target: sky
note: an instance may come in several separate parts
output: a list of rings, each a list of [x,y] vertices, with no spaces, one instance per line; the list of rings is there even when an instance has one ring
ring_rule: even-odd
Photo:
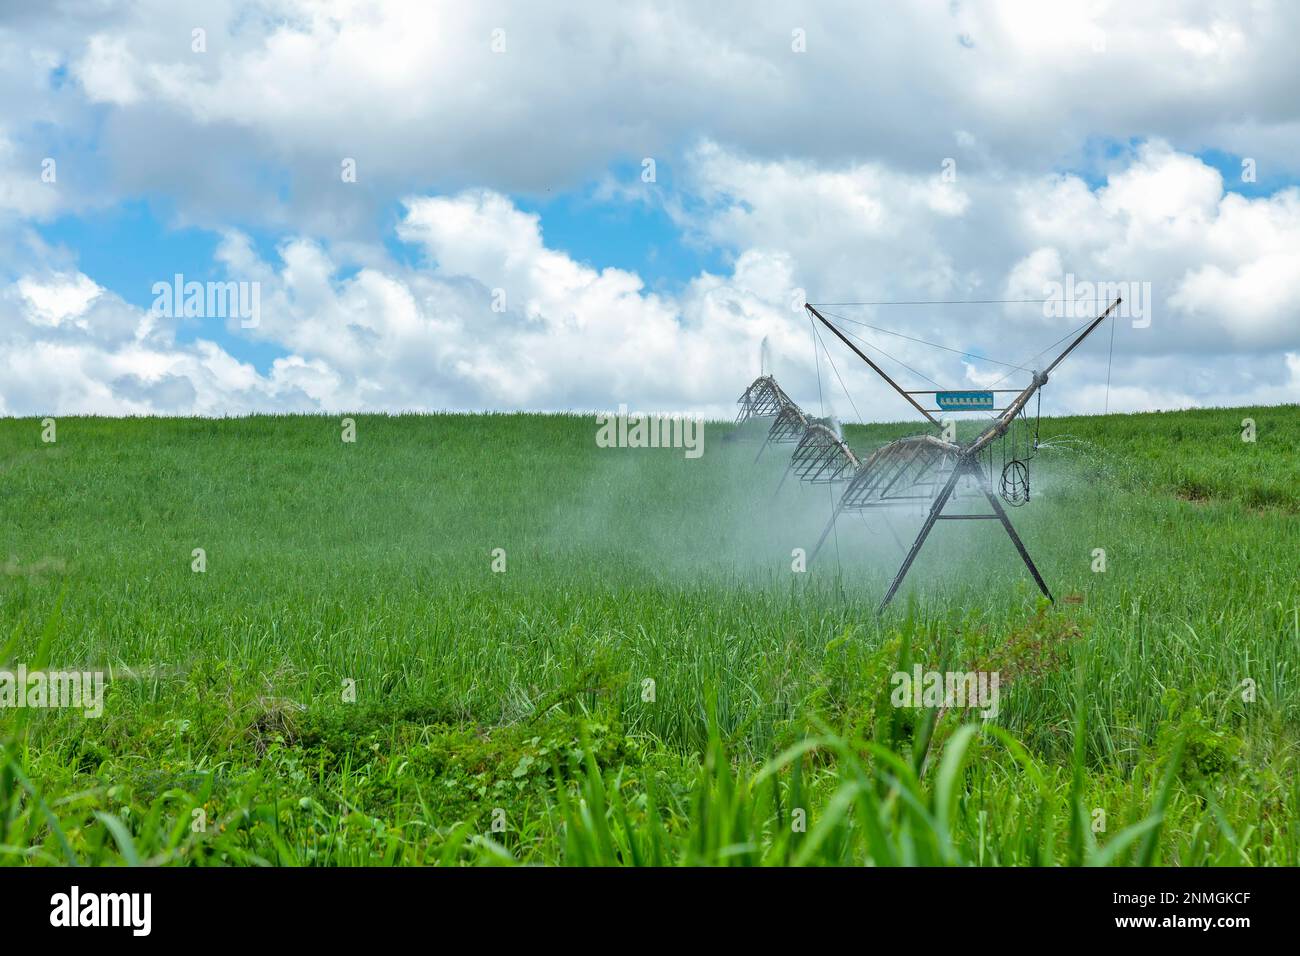
[[[0,0],[0,415],[240,415],[258,412],[587,411],[615,408],[728,417],[763,361],[801,405],[849,420],[907,420],[911,410],[824,328],[818,337],[803,303],[843,303],[824,310],[906,388],[1022,387],[1052,345],[1124,291],[1125,308],[1055,371],[1042,399],[1048,415],[1299,402],[1300,386],[1300,4],[1267,2],[588,3],[403,2]]]

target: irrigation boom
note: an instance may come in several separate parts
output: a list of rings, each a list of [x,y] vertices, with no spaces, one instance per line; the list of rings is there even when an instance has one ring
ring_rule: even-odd
[[[1010,404],[1000,417],[968,446],[968,451],[973,454],[977,453],[993,441],[1005,434],[1017,415],[1024,409],[1034,394],[1047,383],[1049,374],[1111,314],[1121,303],[1122,299],[1117,297],[1111,305],[1088,325],[1050,364],[1044,371],[1033,373],[1033,381]]]
[[[754,382],[742,397],[740,419],[775,418],[763,445],[798,442],[787,476],[793,471],[805,482],[848,482],[809,560],[815,559],[841,513],[931,502],[923,524],[880,606],[881,612],[890,603],[937,520],[995,519],[1000,521],[1042,593],[1052,601],[1052,595],[1007,516],[979,462],[980,454],[1001,439],[1004,459],[1001,494],[1013,505],[1028,501],[1028,452],[1022,461],[1015,453],[1016,441],[1011,437],[1012,459],[1006,462],[1007,434],[1058,365],[1121,306],[1118,297],[1090,323],[1041,371],[1033,370],[1031,382],[1022,390],[990,388],[981,392],[907,392],[811,303],[804,308],[933,425],[943,426],[913,395],[934,395],[940,411],[992,409],[994,393],[1016,393],[1014,397],[978,435],[964,444],[931,435],[917,435],[892,441],[860,460],[823,421],[809,418],[767,374]],[[943,514],[945,507],[956,494],[961,477],[974,478],[992,508],[992,513]]]

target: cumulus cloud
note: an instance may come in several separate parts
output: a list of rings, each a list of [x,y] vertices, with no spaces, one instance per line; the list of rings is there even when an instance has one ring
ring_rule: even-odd
[[[0,397],[5,412],[194,413],[301,410],[648,407],[726,415],[768,338],[788,387],[849,417],[898,418],[907,410],[833,338],[825,356],[800,300],[1039,299],[1053,281],[1150,283],[1150,325],[1124,322],[1080,351],[1054,378],[1055,412],[1295,400],[1299,383],[1300,192],[1292,186],[1249,197],[1229,191],[1221,173],[1194,154],[1212,150],[1253,158],[1273,180],[1300,170],[1300,112],[1291,45],[1300,17],[1293,5],[1042,3],[582,5],[545,9],[516,4],[275,0],[187,4],[150,0],[136,5],[64,4],[0,12]],[[107,276],[82,274],[75,251],[47,247],[35,225],[142,197],[160,197],[176,221],[220,234],[215,265],[233,280],[259,283],[262,321],[250,330],[228,316],[191,327],[124,302]],[[982,385],[1027,374],[971,355],[1032,366],[1037,351],[1073,327],[1032,301],[975,308],[826,307],[911,384]],[[598,201],[661,207],[687,242],[721,254],[725,266],[665,287],[652,276],[580,261],[547,241],[544,222],[520,198],[595,182]],[[630,194],[616,170],[658,157],[663,181]],[[234,338],[272,347],[278,358],[256,366],[231,355]],[[43,159],[58,159],[58,182],[41,181]],[[340,179],[346,160],[356,161],[357,182]],[[278,236],[271,251],[248,232]]]
[[[100,295],[103,290],[85,275],[71,276],[57,275],[44,281],[31,277],[25,277],[16,283],[16,289],[27,306],[26,313],[31,320],[38,324],[57,327],[66,319],[80,320],[91,302]]]
[[[367,221],[366,211],[419,187],[451,191],[479,185],[507,193],[542,193],[601,177],[615,163],[668,157],[702,133],[751,156],[840,164],[869,157],[906,172],[934,171],[948,157],[971,169],[1034,170],[1089,161],[1095,142],[1157,136],[1185,151],[1213,148],[1256,158],[1265,172],[1294,173],[1300,168],[1300,120],[1290,39],[1300,27],[1300,8],[1279,2],[1222,7],[1170,2],[955,3],[765,2],[534,5],[378,0],[218,0],[200,5],[148,0],[133,5],[56,5],[0,18],[0,43],[15,59],[0,69],[0,101],[18,118],[53,115],[85,123],[89,103],[104,133],[99,149],[112,188],[127,192],[184,182],[174,171],[202,165],[208,175],[176,197],[183,210],[199,219],[224,207],[280,224],[307,222],[323,201],[333,207],[311,227],[341,235]],[[340,161],[356,159],[359,189],[338,190]],[[282,170],[296,185],[287,195],[275,187]],[[57,67],[67,72],[62,85],[45,80]]]
[[[262,321],[255,329],[237,331],[287,350],[263,375],[210,342],[177,343],[175,322],[126,305],[85,276],[23,277],[8,296],[10,351],[25,348],[33,363],[5,389],[9,411],[187,411],[209,414],[258,410],[595,409],[619,404],[727,415],[735,394],[757,370],[759,343],[766,337],[777,357],[779,375],[813,408],[820,399],[844,417],[898,418],[906,409],[826,331],[815,332],[800,305],[828,290],[851,298],[1043,298],[1047,285],[1075,272],[1080,281],[1151,283],[1150,323],[1119,322],[1114,355],[1105,331],[1061,368],[1049,393],[1054,412],[1291,400],[1296,396],[1300,278],[1292,253],[1274,251],[1265,272],[1256,264],[1267,250],[1300,250],[1300,198],[1294,190],[1254,200],[1224,194],[1217,172],[1159,142],[1146,145],[1105,184],[1093,190],[1073,177],[1029,177],[1012,184],[969,176],[960,185],[859,164],[823,171],[799,161],[759,161],[706,142],[691,153],[691,175],[705,201],[687,226],[734,253],[726,275],[700,273],[674,294],[649,291],[635,272],[589,266],[547,245],[541,220],[493,190],[407,198],[396,235],[420,251],[416,265],[385,259],[349,273],[326,244],[304,236],[286,241],[264,262],[241,233],[227,233],[218,253],[233,275],[261,283]],[[1069,332],[1079,319],[1049,314],[1037,300],[1026,305],[913,309],[827,305],[836,322],[905,382],[977,386],[1028,379],[1025,371],[956,354],[968,352],[1031,368],[1035,352]],[[55,391],[35,386],[51,374],[62,381]]]

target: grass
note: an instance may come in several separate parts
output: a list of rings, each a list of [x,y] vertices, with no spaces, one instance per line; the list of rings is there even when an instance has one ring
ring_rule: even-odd
[[[62,418],[52,445],[35,419],[0,420],[0,667],[106,670],[110,678],[100,719],[65,710],[0,710],[0,862],[338,865],[496,863],[643,864],[1295,864],[1300,858],[1295,649],[1300,639],[1300,414],[1284,407],[1044,420],[1032,504],[1012,516],[1060,602],[1046,606],[997,526],[972,521],[940,527],[888,615],[874,609],[902,555],[880,519],[844,522],[808,574],[791,573],[792,548],[811,548],[831,506],[826,488],[785,487],[775,498],[784,448],[751,465],[756,446],[727,440],[728,427],[711,425],[698,461],[671,450],[597,449],[591,419],[562,416],[356,416],[357,442],[342,443],[339,419],[287,415],[227,420]],[[1002,678],[999,715],[891,707],[889,677],[917,663],[934,670],[996,670]],[[862,450],[911,427],[850,428],[849,443]],[[1256,421],[1256,441],[1241,441],[1243,418]],[[505,549],[506,572],[492,571],[495,548]]]

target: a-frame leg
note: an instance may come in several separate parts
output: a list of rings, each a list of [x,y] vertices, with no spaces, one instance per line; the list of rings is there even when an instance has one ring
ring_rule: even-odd
[[[968,461],[959,463],[932,506],[926,520],[880,606],[878,612],[882,612],[891,601],[937,520],[963,474],[970,474],[982,480],[983,476],[973,462]],[[982,488],[993,510],[994,514],[1000,521],[1041,591],[1050,601],[1054,600],[1048,588],[996,496],[987,488]]]
[[[837,505],[808,559],[809,566],[821,549],[835,524],[841,511],[841,506]],[[882,518],[886,527],[900,549],[905,550],[906,546],[899,537],[897,531],[889,518],[887,509],[882,509]]]
[[[785,470],[781,479],[773,494],[773,498],[777,497],[782,489],[794,467],[794,460],[793,457]]]
[[[1025,564],[1042,592],[1048,599],[1054,603],[1053,597],[1003,508],[995,495],[985,487],[985,494]]]
[[[807,565],[810,566],[820,551],[836,522],[839,516],[841,509],[840,505],[837,503],[829,520],[810,555],[808,556]]]
[[[882,509],[882,516],[883,522],[900,550],[905,550],[906,546],[901,540],[893,523],[890,519],[888,509]]]
[[[960,478],[968,470],[968,464],[962,461],[957,464],[948,480],[934,501],[919,533],[889,588],[878,609],[878,613],[882,613],[886,607],[890,603],[946,504],[951,496]]]

